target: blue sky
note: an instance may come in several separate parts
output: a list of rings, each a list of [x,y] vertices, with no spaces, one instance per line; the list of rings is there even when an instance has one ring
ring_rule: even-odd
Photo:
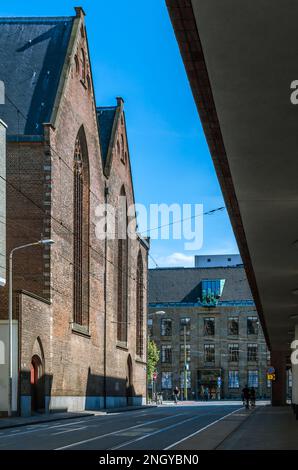
[[[10,0],[1,4],[0,16],[66,16],[74,14],[73,5],[81,5],[87,14],[86,19],[97,105],[114,105],[116,96],[124,97],[136,202],[147,205],[154,203],[204,204],[204,212],[225,205],[222,196],[180,55],[166,8],[164,0],[81,0],[75,3],[68,0],[51,0],[51,2]],[[184,250],[184,240],[151,240],[151,254],[160,266],[193,266],[193,254],[237,253],[238,251],[226,210],[204,218],[204,242],[201,250],[194,252]]]

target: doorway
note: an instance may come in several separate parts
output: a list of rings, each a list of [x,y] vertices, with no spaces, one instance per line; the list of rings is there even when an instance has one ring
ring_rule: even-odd
[[[131,356],[129,354],[127,361],[127,368],[126,387],[126,396],[127,406],[131,406],[133,403],[132,404],[133,390],[133,369]]]
[[[30,378],[31,386],[31,408],[32,412],[40,412],[44,411],[45,407],[45,398],[44,375],[42,362],[39,356],[33,355],[31,362]]]

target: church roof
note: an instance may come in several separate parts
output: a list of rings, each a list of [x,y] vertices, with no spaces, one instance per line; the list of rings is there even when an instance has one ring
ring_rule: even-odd
[[[117,106],[110,107],[97,107],[96,112],[97,110],[98,125],[100,141],[103,161],[105,165],[107,158],[108,150],[112,135],[113,125],[114,123]]]
[[[65,59],[73,24],[74,17],[31,17],[24,18],[0,18],[0,80],[4,81],[6,92],[5,105],[0,105],[0,116],[6,123],[8,127],[7,131],[8,137],[12,140],[17,136],[29,136],[34,137],[43,135],[43,123],[49,123],[51,117],[60,78]]]

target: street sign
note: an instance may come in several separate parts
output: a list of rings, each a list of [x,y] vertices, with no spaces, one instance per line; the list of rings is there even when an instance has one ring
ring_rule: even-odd
[[[218,377],[217,379],[217,383],[218,387],[220,387],[222,382],[222,381],[221,377]]]
[[[267,379],[271,381],[275,381],[276,379],[276,377],[275,373],[269,374],[268,372],[267,375]]]
[[[273,366],[269,366],[267,369],[267,374],[275,374],[275,368]]]

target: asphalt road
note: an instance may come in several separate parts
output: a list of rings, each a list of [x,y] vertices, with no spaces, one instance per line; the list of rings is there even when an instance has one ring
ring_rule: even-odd
[[[236,405],[200,406],[188,406],[180,404],[176,406],[163,406],[156,408],[89,417],[38,424],[0,430],[0,450],[24,449],[41,450],[47,449],[66,450],[154,450],[174,449],[176,444],[207,426],[211,425],[227,415],[241,408],[240,404]]]

